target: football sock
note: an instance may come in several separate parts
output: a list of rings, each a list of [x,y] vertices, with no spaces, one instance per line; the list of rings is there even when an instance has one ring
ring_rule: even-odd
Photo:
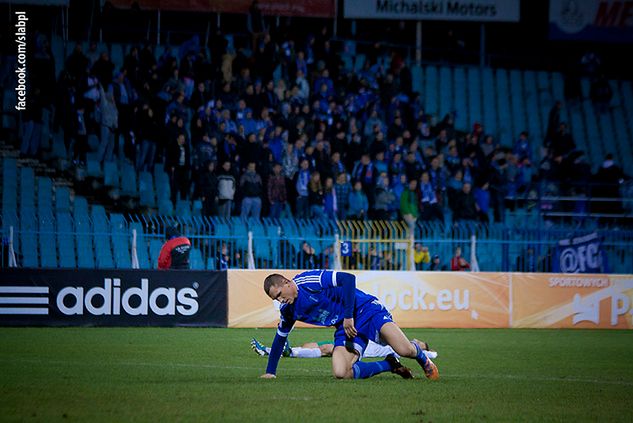
[[[434,351],[424,351],[425,356],[431,359],[435,359],[438,355],[438,353]]]
[[[300,358],[320,358],[321,356],[321,350],[318,348],[311,348],[293,347],[291,357]]]
[[[424,367],[426,365],[427,361],[427,357],[424,353],[424,352],[416,343],[412,342],[410,343],[415,347],[416,351],[416,360],[420,366]]]
[[[390,364],[385,360],[381,361],[373,362],[365,362],[357,361],[353,366],[353,374],[355,379],[361,379],[368,378],[377,374],[391,370]]]

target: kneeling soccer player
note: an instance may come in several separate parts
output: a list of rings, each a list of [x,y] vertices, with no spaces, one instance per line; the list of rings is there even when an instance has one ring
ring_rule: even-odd
[[[280,322],[270,351],[266,373],[261,377],[266,378],[274,378],[279,360],[282,354],[286,340],[296,321],[322,326],[332,326],[336,328],[334,336],[334,349],[332,353],[332,370],[335,377],[340,379],[367,378],[383,372],[390,371],[408,379],[413,377],[411,370],[401,364],[396,355],[388,355],[384,361],[370,362],[363,362],[359,360],[369,341],[390,345],[398,355],[415,359],[423,369],[426,377],[432,380],[440,379],[437,367],[416,343],[410,341],[393,321],[391,315],[377,298],[357,289],[355,276],[349,273],[326,270],[311,270],[299,274],[290,280],[278,274],[271,274],[264,280],[264,290],[269,297],[280,302]]]

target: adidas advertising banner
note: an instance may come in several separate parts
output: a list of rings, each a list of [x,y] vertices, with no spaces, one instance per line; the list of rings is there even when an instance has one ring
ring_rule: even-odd
[[[0,275],[0,325],[20,326],[24,325],[57,326],[75,325],[84,326],[204,326],[227,327],[227,272],[118,270],[76,270],[3,269]]]

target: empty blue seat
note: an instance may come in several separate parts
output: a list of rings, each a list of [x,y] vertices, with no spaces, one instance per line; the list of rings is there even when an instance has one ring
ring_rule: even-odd
[[[20,232],[20,239],[22,259],[22,266],[29,268],[35,268],[39,267],[38,253],[37,236],[36,232],[30,231]]]
[[[64,141],[64,136],[62,132],[54,132],[52,135],[52,144],[51,149],[52,157],[55,158],[66,160],[68,156],[66,148]]]
[[[192,216],[202,216],[203,205],[201,200],[195,200],[193,201],[192,212]]]
[[[99,236],[95,238],[95,263],[97,268],[104,269],[110,269],[115,268],[114,260],[110,243],[110,235],[104,236]]]
[[[126,162],[121,165],[121,195],[134,197],[138,195],[136,172],[132,164]]]
[[[72,219],[68,212],[58,212],[56,216],[57,226],[57,245],[59,253],[59,267],[66,268],[73,268],[77,267],[75,252],[75,238]]]
[[[52,215],[53,206],[52,199],[52,180],[47,177],[38,177],[37,180],[38,185],[38,189],[37,193],[38,201],[37,207],[39,216],[46,214]]]
[[[18,205],[17,196],[18,192],[17,185],[18,178],[17,161],[11,158],[3,158],[2,187],[2,213],[3,217],[14,215],[17,217],[17,203]]]
[[[86,198],[79,196],[75,196],[73,204],[74,218],[88,218],[89,214],[88,213],[88,203]]]
[[[38,222],[33,214],[24,214],[20,216],[20,222],[19,234],[22,257],[22,265],[25,267],[39,267],[38,246]]]
[[[151,267],[153,268],[157,268],[159,255],[163,244],[163,241],[156,239],[151,239],[149,243],[150,256],[151,262]]]
[[[86,158],[86,172],[87,176],[95,178],[101,178],[103,175],[101,164],[99,161],[98,154],[96,153],[87,153]]]
[[[468,128],[470,121],[467,98],[466,100],[467,89],[465,68],[459,67],[454,69],[453,74],[453,79],[454,105],[453,109],[456,111],[455,124],[457,128]]]
[[[156,207],[155,193],[152,174],[148,172],[141,172],[139,175],[139,205],[147,207]]]
[[[418,65],[415,65],[411,67],[412,80],[412,88],[414,92],[421,93],[423,92],[423,72],[422,67]]]
[[[173,204],[172,204],[171,200],[167,199],[161,199],[158,204],[159,214],[163,216],[172,216],[174,212]]]
[[[3,188],[10,185],[16,187],[17,187],[18,176],[17,165],[17,160],[13,158],[6,157],[2,159],[3,163],[3,173],[2,171],[3,179]]]
[[[190,255],[190,268],[193,270],[203,270],[205,269],[205,265],[203,260],[202,257],[200,249],[193,247],[195,248],[191,248]]]
[[[497,99],[498,111],[498,141],[503,144],[508,145],[512,145],[512,141],[514,137],[515,132],[512,125],[511,112],[511,101],[509,88],[508,75],[507,71],[504,69],[497,69],[495,83],[496,81],[495,91]]]
[[[432,114],[436,114],[439,112],[438,103],[438,76],[437,67],[433,66],[426,66],[424,74],[425,72],[424,99],[425,111]]]
[[[108,234],[110,230],[110,226],[104,206],[100,205],[93,205],[91,213],[92,224],[96,235],[104,234]]]
[[[168,175],[164,171],[160,165],[156,165],[154,169],[154,179],[157,197],[159,205],[164,200],[170,200],[171,196],[171,192],[169,180]]]
[[[468,101],[468,105],[470,121],[468,122],[483,122],[482,105],[482,100],[481,85],[482,85],[480,72],[479,68],[469,68],[467,75]]]
[[[55,221],[51,213],[46,216],[39,215],[39,246],[41,267],[46,268],[54,268],[58,267],[56,240],[56,236]]]
[[[92,231],[89,218],[88,219],[87,211],[85,215],[76,213],[74,219],[77,250],[79,252],[77,255],[78,267],[83,268],[95,268],[94,249]]]
[[[21,213],[35,213],[35,180],[34,169],[27,167],[22,167],[19,172],[20,184],[20,209]]]
[[[186,200],[182,200],[178,199],[176,203],[176,216],[184,218],[188,218],[192,216],[191,207],[191,203]]]
[[[65,186],[59,186],[55,188],[55,207],[56,211],[61,212],[70,212],[70,189]]]
[[[497,131],[498,130],[497,105],[494,86],[494,76],[491,68],[485,68],[482,70],[483,100],[482,104],[483,108],[483,124],[486,132],[498,136]]]
[[[438,113],[442,116],[455,110],[453,99],[453,78],[451,68],[444,66],[440,67],[440,79],[439,106]]]
[[[125,219],[121,214],[114,213],[110,215],[110,223],[112,235],[112,243],[114,254],[114,261],[117,268],[122,268],[129,269],[132,267],[131,260],[131,254],[130,250],[131,238]]]
[[[108,187],[112,187],[117,188],[120,186],[119,181],[119,172],[117,162],[113,160],[114,161],[104,161],[104,185]]]

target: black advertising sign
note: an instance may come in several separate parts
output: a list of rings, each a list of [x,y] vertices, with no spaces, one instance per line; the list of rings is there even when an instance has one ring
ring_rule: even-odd
[[[0,325],[11,326],[201,326],[227,327],[227,272],[134,270],[108,270],[82,269],[68,270],[4,269],[0,275]]]

